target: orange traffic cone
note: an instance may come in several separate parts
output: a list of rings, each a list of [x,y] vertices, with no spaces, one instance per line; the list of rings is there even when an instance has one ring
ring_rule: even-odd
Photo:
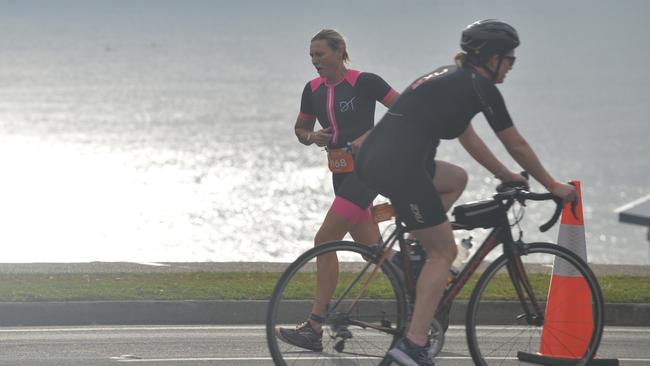
[[[592,306],[588,286],[584,278],[563,260],[555,260],[553,267],[553,271],[547,300],[543,332],[542,330],[540,350],[537,355],[527,354],[522,355],[521,360],[544,365],[565,365],[574,364],[576,359],[584,354],[592,333],[593,327]],[[576,218],[571,209],[571,204],[567,204],[563,209],[560,228],[558,235],[558,244],[572,251],[586,261],[587,257],[580,185],[580,181],[574,181],[578,196],[578,202],[575,212]],[[609,359],[595,358],[587,365],[618,365],[618,359]]]

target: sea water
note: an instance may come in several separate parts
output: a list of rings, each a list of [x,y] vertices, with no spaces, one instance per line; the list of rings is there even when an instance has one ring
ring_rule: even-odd
[[[299,144],[293,132],[303,86],[316,75],[308,55],[309,40],[320,28],[335,27],[347,38],[352,68],[379,74],[399,92],[420,75],[452,61],[463,27],[481,18],[500,18],[518,28],[523,45],[516,50],[517,62],[500,88],[516,125],[554,177],[564,181],[578,178],[582,183],[589,261],[600,263],[650,264],[645,228],[619,223],[614,209],[650,193],[650,127],[647,116],[650,74],[645,62],[650,55],[645,24],[650,11],[650,2],[530,1],[328,1],[76,1],[0,1],[0,242],[4,244],[0,262],[156,261],[290,261],[312,245],[313,237],[334,196],[323,149]],[[466,168],[471,180],[459,203],[490,197],[497,182],[454,141],[444,141],[436,157]],[[551,204],[530,204],[522,226],[525,240],[556,241],[557,227],[542,235],[537,228],[552,212]],[[507,167],[519,170],[480,115],[472,124]],[[386,110],[378,106],[377,121]]]

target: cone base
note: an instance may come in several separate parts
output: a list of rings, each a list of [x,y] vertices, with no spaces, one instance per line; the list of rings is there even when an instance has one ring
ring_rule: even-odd
[[[517,356],[520,361],[522,361],[540,365],[555,366],[573,366],[577,364],[577,359],[547,356],[539,354],[534,354],[523,352],[518,352]],[[612,359],[594,358],[586,364],[589,366],[619,366],[619,359]]]

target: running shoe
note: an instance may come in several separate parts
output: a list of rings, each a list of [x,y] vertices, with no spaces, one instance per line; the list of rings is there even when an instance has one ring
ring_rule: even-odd
[[[388,352],[388,357],[401,366],[435,366],[428,353],[428,346],[421,347],[413,344],[405,338],[402,338],[397,345]]]
[[[319,333],[316,332],[308,321],[307,321],[299,325],[294,329],[292,329],[279,327],[276,332],[279,338],[286,343],[302,348],[313,351],[320,352],[323,350],[322,341],[322,331]]]

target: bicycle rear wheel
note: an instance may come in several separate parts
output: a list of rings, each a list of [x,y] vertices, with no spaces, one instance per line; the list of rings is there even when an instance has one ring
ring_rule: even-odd
[[[523,302],[532,311],[533,317],[527,317],[508,270],[512,264],[504,254],[496,259],[486,270],[477,283],[468,304],[466,334],[470,353],[476,365],[515,365],[529,362],[540,363],[538,351],[544,355],[575,360],[574,365],[584,365],[594,356],[600,343],[604,324],[604,308],[602,294],[596,278],[586,263],[572,252],[555,244],[546,243],[518,244],[520,258],[530,286],[530,291],[538,303],[536,314],[534,302],[527,298]],[[558,273],[553,273],[554,263]]]
[[[352,242],[338,241],[320,245],[306,252],[290,265],[279,280],[272,295],[267,312],[267,342],[274,361],[276,365],[340,365],[344,364],[365,365],[388,365],[389,361],[384,359],[386,353],[396,342],[403,333],[407,317],[408,305],[401,283],[393,265],[386,260],[380,268],[376,268],[382,253],[377,250]],[[339,260],[339,278],[335,295],[330,302],[323,329],[323,352],[315,352],[296,347],[282,341],[277,335],[278,327],[292,327],[299,323],[304,322],[310,313],[315,294],[316,274],[316,257],[327,254],[336,254]]]

